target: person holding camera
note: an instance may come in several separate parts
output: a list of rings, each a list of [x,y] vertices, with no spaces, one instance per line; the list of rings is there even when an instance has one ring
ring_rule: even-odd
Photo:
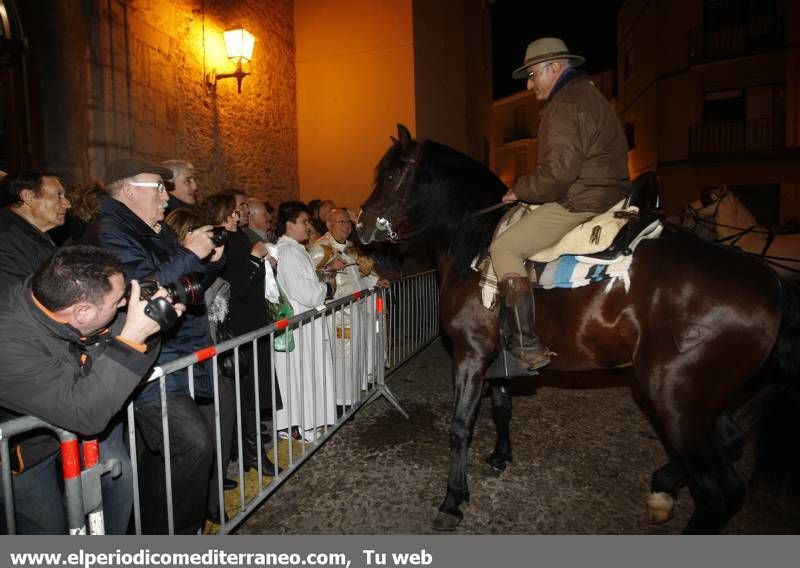
[[[15,285],[0,303],[0,399],[0,421],[27,414],[33,415],[53,425],[86,436],[102,434],[116,443],[112,451],[101,444],[101,459],[119,459],[124,470],[130,471],[130,462],[122,440],[121,423],[110,432],[106,428],[150,368],[158,352],[155,337],[146,343],[162,326],[145,312],[149,302],[140,300],[138,281],[131,281],[132,295],[127,299],[122,265],[115,256],[100,248],[77,245],[59,249],[22,283]],[[39,431],[12,441],[11,464],[13,473],[17,531],[21,534],[65,534],[66,527],[57,471],[59,444],[53,435]],[[132,507],[131,477],[123,476],[114,481],[109,473],[102,477],[105,520],[107,534],[125,534]],[[176,305],[170,307],[178,317],[184,306]],[[117,316],[117,311],[127,305],[126,315]],[[163,301],[164,291],[154,294]]]
[[[99,245],[114,253],[123,263],[126,280],[145,279],[192,289],[192,279],[210,285],[222,268],[223,247],[216,247],[211,240],[211,226],[198,227],[181,244],[171,228],[162,223],[168,198],[164,181],[173,175],[168,169],[133,158],[122,158],[108,164],[105,177],[106,189],[110,198],[102,203],[99,216],[87,229],[83,239],[86,243]],[[167,406],[164,410],[168,417],[175,533],[194,535],[203,524],[209,477],[213,458],[213,436],[206,420],[191,395],[187,371],[181,370],[166,377]],[[135,398],[136,424],[145,447],[140,449],[139,477],[141,481],[143,531],[162,535],[168,531],[166,508],[166,479],[164,473],[164,440],[159,385],[158,380],[144,387]],[[185,317],[164,336],[157,364],[163,364],[211,345],[208,319],[200,290],[196,305],[187,306]],[[210,362],[195,364],[193,371],[194,394],[213,398]]]
[[[199,205],[206,222],[227,228],[226,264],[222,276],[230,285],[230,300],[228,317],[222,327],[232,338],[269,325],[265,299],[265,263],[271,260],[265,243],[261,241],[252,244],[239,225],[242,218],[249,217],[249,209],[245,209],[246,195],[236,189],[211,195]],[[257,433],[262,418],[256,414],[255,393],[255,375],[252,345],[248,343],[240,347],[240,357],[243,465],[245,470],[257,469],[259,452]],[[265,337],[257,341],[260,404],[263,416],[272,407],[270,382],[271,364],[269,338]],[[274,468],[262,452],[262,471],[271,475]]]

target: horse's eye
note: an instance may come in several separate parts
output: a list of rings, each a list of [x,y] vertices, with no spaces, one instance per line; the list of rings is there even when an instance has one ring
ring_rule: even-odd
[[[393,178],[393,175],[390,174],[390,176],[389,174],[387,178],[390,182]]]

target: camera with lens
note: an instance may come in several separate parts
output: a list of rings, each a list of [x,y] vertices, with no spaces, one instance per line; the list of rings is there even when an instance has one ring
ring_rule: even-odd
[[[164,287],[168,299],[173,303],[181,303],[185,305],[196,305],[204,303],[204,293],[201,282],[192,274],[187,274],[182,276],[175,282],[162,285],[154,279],[150,278],[143,279],[139,282],[140,286],[140,299],[145,300],[150,300],[160,287]]]
[[[217,246],[225,245],[227,241],[228,236],[228,232],[224,226],[212,226],[211,229],[211,233],[210,238],[213,244]],[[189,232],[191,232],[199,228],[199,227],[194,226],[189,228]]]
[[[204,294],[200,280],[192,274],[187,274],[180,277],[176,282],[163,285],[166,292],[166,297],[153,297],[162,285],[153,278],[145,278],[139,281],[140,287],[140,299],[148,301],[144,311],[152,319],[159,323],[162,330],[169,328],[177,321],[178,315],[172,304],[196,305],[204,303]],[[130,286],[128,286],[126,295],[130,296]]]

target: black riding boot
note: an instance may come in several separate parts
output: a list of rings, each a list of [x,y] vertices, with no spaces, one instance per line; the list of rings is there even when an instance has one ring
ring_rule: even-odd
[[[499,283],[499,291],[501,295],[501,309],[502,333],[508,350],[530,370],[534,370],[545,366],[550,363],[550,352],[547,348],[539,339],[535,332],[535,312],[533,294],[528,278],[523,276],[508,276]]]

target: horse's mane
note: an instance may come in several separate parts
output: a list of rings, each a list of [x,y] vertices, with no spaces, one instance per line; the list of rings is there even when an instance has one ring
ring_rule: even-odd
[[[434,242],[450,259],[451,272],[456,275],[467,273],[472,259],[488,248],[494,230],[504,211],[500,209],[476,216],[470,216],[477,211],[498,203],[507,189],[500,179],[484,165],[468,156],[441,144],[431,141],[423,141],[419,150],[413,181],[414,188],[408,206],[408,217],[415,230],[424,230]]]

